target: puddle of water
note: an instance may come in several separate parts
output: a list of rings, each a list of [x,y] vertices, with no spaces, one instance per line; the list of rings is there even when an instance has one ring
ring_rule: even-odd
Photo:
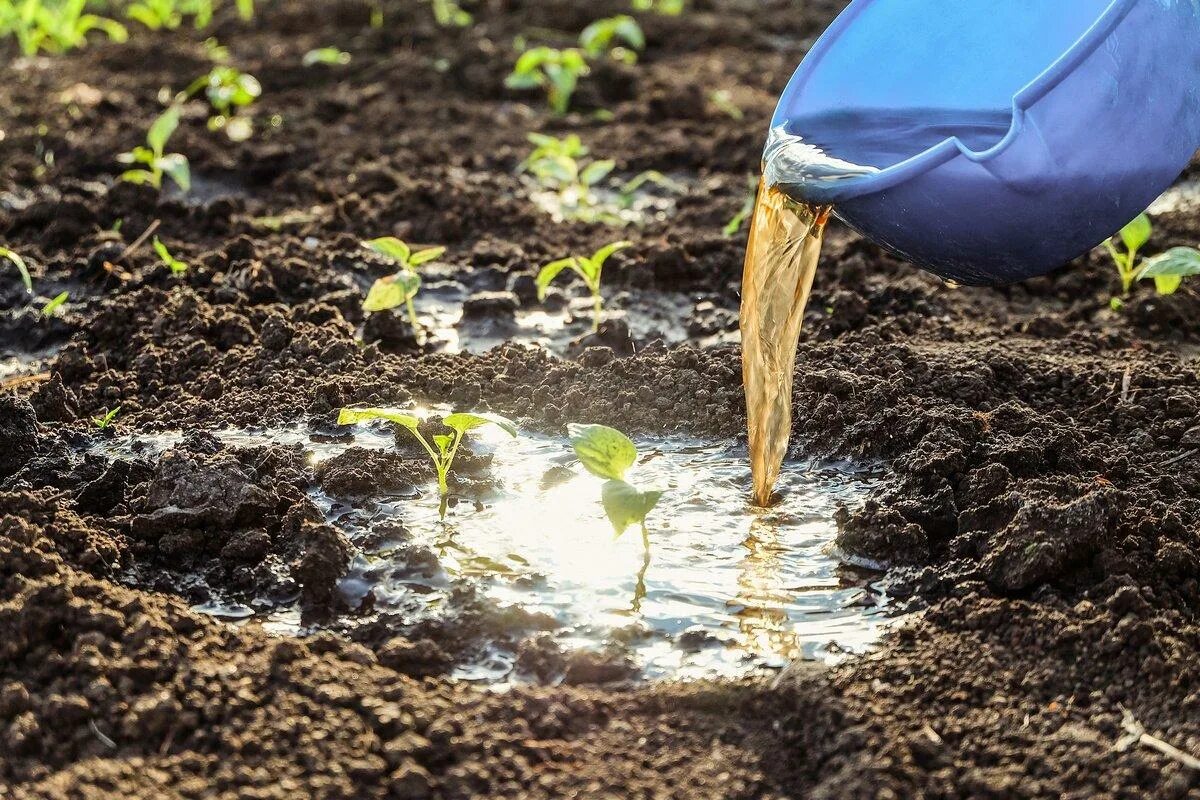
[[[654,221],[665,221],[677,205],[677,195],[685,193],[687,180],[683,175],[662,176],[665,186],[649,180],[627,193],[608,186],[593,186],[587,203],[581,202],[580,194],[573,187],[562,191],[546,188],[528,176],[522,176],[522,181],[528,189],[530,200],[556,222],[575,221],[597,221],[619,227],[626,225],[642,226]]]
[[[560,625],[553,636],[564,649],[595,649],[620,639],[646,677],[690,678],[741,675],[763,668],[779,668],[795,657],[835,661],[871,646],[890,622],[886,596],[870,584],[876,575],[840,561],[830,547],[836,531],[832,518],[839,503],[857,505],[881,475],[844,464],[786,463],[778,485],[782,500],[767,511],[749,505],[750,478],[745,451],[731,442],[702,442],[681,437],[638,440],[641,457],[630,476],[639,485],[667,489],[648,521],[652,545],[648,565],[636,531],[616,540],[599,504],[601,482],[581,470],[564,438],[525,434],[515,440],[482,428],[474,442],[492,455],[497,487],[473,502],[458,502],[441,521],[432,483],[417,500],[384,496],[347,500],[314,491],[313,498],[360,549],[339,588],[349,607],[357,607],[369,591],[375,612],[394,612],[410,625],[443,612],[452,590],[467,581],[498,605],[552,616]],[[302,445],[315,463],[357,446],[381,449],[395,446],[389,430],[357,425],[349,441],[315,441],[302,429],[212,432],[229,446]],[[276,609],[264,615],[241,603],[209,603],[194,609],[230,621],[253,620],[271,633],[303,634],[296,608]],[[498,682],[519,680],[512,651],[493,645],[458,669],[459,678]],[[99,446],[112,455],[159,452],[178,444],[182,434],[164,433],[107,441]],[[402,523],[412,538],[382,544],[373,531]],[[426,565],[406,561],[414,552],[435,553],[439,569],[430,577]]]

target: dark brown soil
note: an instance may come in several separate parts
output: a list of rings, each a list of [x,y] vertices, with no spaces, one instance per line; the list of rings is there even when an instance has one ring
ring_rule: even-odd
[[[502,88],[516,34],[538,27],[573,33],[626,2],[479,1],[472,29],[439,30],[426,3],[385,1],[383,28],[370,28],[367,2],[281,0],[263,5],[251,26],[224,14],[210,32],[145,33],[55,59],[7,59],[0,106],[0,242],[27,256],[41,297],[71,292],[66,314],[45,322],[7,265],[0,266],[0,350],[49,361],[0,392],[0,797],[643,798],[1200,798],[1200,774],[1145,746],[1117,749],[1125,713],[1182,751],[1200,755],[1200,298],[1194,284],[1165,299],[1142,287],[1121,313],[1109,309],[1115,276],[1099,254],[1085,257],[1053,276],[1002,289],[949,289],[839,227],[832,229],[801,344],[794,400],[797,454],[882,459],[893,476],[863,508],[841,514],[841,547],[890,564],[889,592],[923,615],[889,635],[880,650],[832,669],[796,663],[774,683],[608,684],[629,674],[619,655],[563,654],[533,634],[547,621],[505,612],[463,592],[448,624],[399,631],[386,619],[294,640],[189,612],[212,592],[300,600],[312,619],[331,619],[351,548],[306,492],[407,494],[430,476],[418,453],[353,451],[314,470],[297,447],[231,448],[204,432],[228,425],[309,424],[334,436],[333,413],[343,404],[424,401],[498,410],[541,430],[594,420],[632,431],[738,436],[745,425],[736,345],[664,345],[614,324],[573,359],[513,343],[481,355],[432,353],[392,321],[376,321],[357,342],[362,291],[388,267],[357,244],[381,234],[448,247],[449,275],[484,322],[536,305],[527,278],[540,263],[624,237],[635,243],[610,261],[607,279],[633,318],[656,297],[687,304],[695,340],[734,327],[744,239],[720,231],[742,204],[776,95],[807,48],[844,2],[698,0],[684,17],[643,16],[649,46],[637,68],[604,66],[582,84],[578,113],[559,121]],[[531,204],[516,171],[528,131],[576,132],[623,176],[655,168],[688,184],[669,219],[618,232],[600,225],[556,224]],[[238,145],[206,130],[197,105],[170,145],[190,158],[198,187],[189,198],[118,183],[115,155],[137,144],[157,111],[159,87],[182,88],[209,67],[201,40],[213,33],[264,86],[257,136]],[[443,677],[482,629],[525,632],[519,658],[532,674],[564,674],[581,686],[488,692]],[[173,448],[106,456],[96,444],[125,433],[182,429],[189,434]],[[1200,213],[1160,216],[1152,250],[1197,241]],[[156,219],[158,235],[193,268],[173,278],[146,246],[121,254]],[[304,52],[332,44],[353,53],[346,67],[299,67]],[[490,480],[487,459],[465,458],[457,492],[466,498]],[[735,121],[707,100],[711,89],[727,89],[746,117]],[[114,426],[99,432],[89,418],[120,405]],[[610,108],[611,123],[586,112]]]

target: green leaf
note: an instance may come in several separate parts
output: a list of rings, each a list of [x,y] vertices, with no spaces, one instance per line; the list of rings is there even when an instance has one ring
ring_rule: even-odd
[[[514,71],[505,78],[505,87],[512,89],[527,89],[538,88],[544,84],[545,78],[539,73],[518,73]]]
[[[1182,284],[1182,277],[1178,276],[1158,276],[1154,278],[1156,288],[1156,292],[1160,295],[1169,295],[1173,294],[1179,289]]]
[[[1152,225],[1149,217],[1144,212],[1122,228],[1119,234],[1128,251],[1135,252],[1148,242],[1152,234]]]
[[[395,237],[381,237],[363,242],[364,246],[405,266],[409,266],[411,254],[411,248],[401,240]]]
[[[54,298],[46,303],[43,307],[41,312],[42,318],[49,318],[56,315],[59,310],[66,302],[69,296],[68,291],[63,291]]]
[[[413,253],[409,261],[409,266],[414,267],[441,257],[446,251],[445,247],[439,246],[420,251]]]
[[[580,183],[586,186],[592,186],[608,175],[615,168],[615,162],[612,160],[599,160],[592,162],[585,168],[581,171],[579,178]]]
[[[603,265],[611,255],[620,250],[630,247],[633,243],[629,241],[618,241],[602,247],[594,253],[590,260],[599,267]]]
[[[138,184],[154,184],[155,178],[154,174],[146,170],[138,169],[124,171],[119,178],[123,181]]]
[[[388,310],[399,306],[416,295],[421,287],[421,277],[415,273],[402,271],[393,275],[378,279],[371,287],[362,305],[363,310],[370,313]]]
[[[307,51],[302,58],[302,66],[309,67],[320,64],[329,65],[344,65],[349,63],[351,59],[351,54],[332,47],[324,47]]]
[[[637,459],[637,450],[632,441],[621,432],[613,428],[601,425],[585,425],[573,423],[568,425],[569,438],[577,456],[588,471],[601,478],[620,480]]]
[[[171,178],[184,193],[190,190],[191,184],[189,163],[186,157],[177,153],[173,153],[163,156],[158,163],[160,169]]]
[[[623,480],[608,480],[603,485],[601,498],[603,507],[618,537],[632,524],[643,523],[647,515],[657,504],[663,493],[659,490],[640,491]]]
[[[158,117],[151,126],[147,134],[147,143],[157,155],[162,153],[167,142],[179,125],[180,111],[178,106],[171,106]]]
[[[444,425],[462,434],[479,427],[490,424],[498,426],[512,437],[517,436],[517,427],[513,422],[505,417],[496,414],[486,413],[458,412],[447,416],[443,420]]]
[[[348,408],[340,408],[337,424],[342,425],[348,425],[377,420],[386,420],[416,432],[420,422],[419,418],[399,409],[387,407],[371,407],[362,409]]]
[[[1200,251],[1187,247],[1175,247],[1159,255],[1146,259],[1138,273],[1138,279],[1165,277],[1176,277],[1180,278],[1200,275]]]
[[[443,434],[437,434],[432,437],[435,444],[440,454],[443,456],[447,455],[454,439],[453,435]]]
[[[576,257],[570,257],[554,261],[542,267],[535,279],[539,300],[544,300],[547,288],[562,271],[569,268],[579,270]]]

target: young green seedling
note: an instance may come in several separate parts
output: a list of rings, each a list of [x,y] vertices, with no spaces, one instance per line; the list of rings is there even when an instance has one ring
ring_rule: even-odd
[[[1125,249],[1124,253],[1118,250],[1113,238],[1108,239],[1103,243],[1116,265],[1122,286],[1122,297],[1128,297],[1137,278],[1137,253],[1149,240],[1152,234],[1152,225],[1148,216],[1143,213],[1121,229],[1115,238],[1119,238]]]
[[[388,310],[404,304],[410,322],[415,329],[419,326],[413,301],[421,286],[421,279],[415,267],[438,258],[445,253],[446,247],[435,247],[415,252],[406,243],[395,237],[383,237],[361,242],[363,246],[390,259],[399,265],[400,269],[393,275],[378,279],[369,290],[362,307],[364,311],[370,313]]]
[[[12,263],[17,270],[23,285],[27,293],[32,293],[33,289],[32,280],[26,263],[22,257],[14,251],[4,247],[0,247],[0,259],[7,260]]]
[[[180,109],[178,105],[172,105],[153,122],[146,136],[147,147],[139,146],[127,153],[120,154],[117,158],[120,163],[145,165],[144,167],[127,170],[120,176],[122,180],[140,184],[148,184],[160,190],[164,174],[171,178],[182,191],[187,192],[190,188],[190,172],[187,158],[179,153],[164,154],[165,145],[177,128],[180,120]]]
[[[57,315],[65,305],[69,297],[69,292],[63,291],[58,294],[44,305],[41,311],[41,315],[43,319],[48,319]]]
[[[168,267],[172,274],[178,276],[186,273],[189,268],[188,264],[174,257],[157,236],[153,237],[153,248],[163,264]]]
[[[102,411],[100,415],[92,417],[92,421],[99,429],[104,430],[109,426],[121,410],[121,406],[119,405],[111,409]]]
[[[114,20],[84,12],[89,0],[68,0],[52,3],[41,0],[1,0],[0,5],[0,37],[11,35],[15,37],[19,48],[24,56],[33,56],[42,51],[58,54],[86,45],[86,35],[95,30],[102,32],[111,40],[118,43],[127,41],[128,33],[125,27]]]
[[[461,8],[456,0],[430,0],[435,20],[440,27],[466,27],[471,25],[473,20],[472,15]]]
[[[631,8],[636,11],[651,11],[662,15],[677,16],[683,13],[685,0],[632,0]]]
[[[554,261],[542,267],[535,279],[539,300],[544,300],[547,289],[557,276],[565,270],[570,269],[581,277],[591,294],[593,302],[593,331],[598,331],[603,311],[603,302],[601,292],[601,281],[604,264],[612,254],[631,245],[629,241],[620,241],[602,247],[589,257],[581,256],[574,256]]]
[[[207,74],[196,79],[183,93],[183,99],[191,98],[203,90],[213,112],[207,123],[210,131],[224,130],[232,141],[244,141],[253,134],[253,124],[249,118],[237,115],[238,110],[253,104],[261,94],[261,85],[256,78],[231,66],[218,65]]]
[[[506,418],[495,414],[453,413],[443,418],[442,423],[452,433],[434,435],[431,442],[418,430],[422,420],[408,412],[393,408],[343,408],[339,410],[338,425],[350,425],[373,420],[384,420],[389,421],[409,431],[430,457],[437,475],[440,504],[440,514],[444,519],[449,491],[448,479],[458,448],[468,432],[486,425],[494,425],[515,438],[517,434],[516,424]]]
[[[566,115],[571,99],[577,87],[579,79],[590,72],[584,52],[576,48],[557,49],[546,46],[541,46],[526,50],[519,56],[512,71],[505,80],[507,88],[518,89],[541,88],[545,90],[550,108],[556,116]]]
[[[576,134],[569,134],[561,139],[537,133],[531,133],[526,137],[535,147],[519,168],[533,176],[539,185],[557,195],[555,209],[547,209],[572,219],[617,223],[621,221],[615,213],[601,206],[595,187],[612,173],[616,163],[610,159],[584,160],[589,151]]]
[[[351,54],[334,47],[323,47],[307,51],[302,59],[302,65],[306,67],[317,65],[344,65],[349,63],[351,59]]]
[[[1121,230],[1117,235],[1125,249],[1122,253],[1111,238],[1103,244],[1117,266],[1122,286],[1122,297],[1128,298],[1134,282],[1153,278],[1158,295],[1170,295],[1177,291],[1185,277],[1200,275],[1200,251],[1187,247],[1176,247],[1156,256],[1138,262],[1139,251],[1149,240],[1153,232],[1151,221],[1146,214],[1142,214]],[[1113,298],[1112,305],[1115,310],[1124,305],[1121,298]]]
[[[638,57],[637,53],[645,48],[645,36],[639,24],[629,15],[622,14],[598,20],[588,25],[581,33],[579,39],[580,46],[589,57],[596,58],[608,52],[612,58],[630,65],[635,64]]]
[[[624,209],[632,208],[637,200],[637,193],[644,185],[651,184],[657,186],[666,191],[677,194],[681,193],[685,190],[682,185],[656,170],[645,170],[621,185],[618,195],[620,207]]]
[[[1174,247],[1163,253],[1144,260],[1138,272],[1138,280],[1150,278],[1154,279],[1158,294],[1163,295],[1173,294],[1179,288],[1184,277],[1200,276],[1200,250],[1188,247]]]
[[[650,545],[646,517],[657,504],[664,491],[659,490],[640,490],[625,480],[625,474],[638,458],[637,449],[631,440],[618,430],[602,425],[585,425],[573,423],[568,425],[568,433],[573,448],[582,465],[595,476],[605,480],[601,494],[602,505],[618,537],[632,524],[640,524],[645,549],[648,555]]]
[[[140,0],[129,5],[126,10],[126,15],[153,30],[178,28],[182,21],[183,15],[175,0]],[[210,1],[206,9],[202,6],[199,10],[202,15],[207,11],[206,18],[210,21],[212,10]],[[202,27],[198,19],[196,27]]]

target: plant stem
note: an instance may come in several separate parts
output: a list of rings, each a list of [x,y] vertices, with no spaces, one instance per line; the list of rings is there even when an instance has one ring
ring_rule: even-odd
[[[412,298],[406,298],[406,310],[411,325],[414,329],[414,331],[420,327],[416,314]]]
[[[599,330],[602,313],[602,299],[598,291],[593,293],[593,333],[597,333]]]

